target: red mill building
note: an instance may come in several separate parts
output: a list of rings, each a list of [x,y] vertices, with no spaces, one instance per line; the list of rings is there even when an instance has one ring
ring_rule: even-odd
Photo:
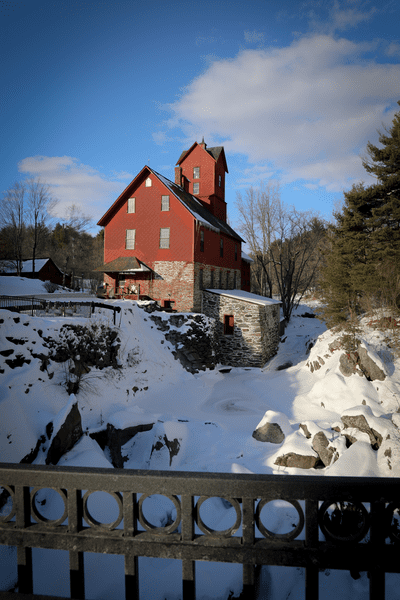
[[[97,224],[105,228],[104,265],[97,269],[104,272],[110,295],[132,298],[148,297],[156,301],[162,306],[180,311],[201,311],[203,289],[208,288],[224,290],[250,290],[250,261],[242,259],[241,244],[243,240],[226,222],[225,175],[228,170],[223,146],[208,148],[204,141],[199,145],[196,141],[190,149],[182,153],[175,169],[175,183],[146,166],[142,169]]]

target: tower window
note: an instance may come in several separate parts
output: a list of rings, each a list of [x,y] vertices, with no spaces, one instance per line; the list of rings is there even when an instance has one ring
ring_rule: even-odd
[[[199,179],[200,177],[200,167],[194,167],[193,172],[193,178],[195,179]]]
[[[163,195],[162,198],[161,207],[161,211],[169,211],[170,209],[169,199],[169,195]]]
[[[235,245],[235,261],[237,261],[238,257],[238,248],[236,243]]]
[[[199,289],[202,290],[203,288],[203,269],[200,269],[199,274]]]
[[[214,270],[211,270],[210,279],[210,287],[213,288],[214,288]]]
[[[204,252],[204,230],[201,230],[200,233],[200,251],[203,252]]]
[[[222,185],[222,176],[220,175],[219,174],[218,179],[219,187],[223,186]]]
[[[150,177],[148,177],[145,181],[145,187],[151,187],[152,185],[152,181]]]
[[[135,197],[131,198],[129,198],[128,201],[127,212],[130,213],[135,213]]]
[[[195,195],[199,194],[199,183],[193,183],[193,194]]]
[[[160,231],[160,248],[168,249],[170,246],[170,228],[161,228]]]
[[[129,229],[131,230],[126,230],[126,249],[135,249],[135,229]]]
[[[223,238],[221,238],[220,241],[220,257],[223,257],[224,251],[224,245]]]

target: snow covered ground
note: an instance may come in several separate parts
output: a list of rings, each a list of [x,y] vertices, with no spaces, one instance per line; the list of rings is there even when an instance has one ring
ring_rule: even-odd
[[[228,372],[217,369],[192,375],[186,371],[171,353],[171,347],[143,309],[128,301],[114,301],[122,309],[118,321],[121,339],[120,361],[123,368],[118,372],[92,370],[83,380],[77,398],[69,398],[64,386],[65,370],[61,364],[51,362],[46,373],[40,370],[40,360],[32,360],[32,352],[40,354],[45,336],[56,337],[62,323],[88,323],[83,317],[57,317],[20,315],[0,310],[0,462],[18,462],[32,450],[49,421],[61,423],[69,405],[77,400],[84,432],[99,431],[106,422],[120,429],[140,424],[155,423],[151,430],[137,434],[124,448],[127,458],[124,468],[245,473],[394,477],[400,476],[400,363],[388,341],[389,333],[383,334],[364,323],[362,341],[370,356],[386,378],[369,382],[361,373],[345,377],[339,369],[340,350],[332,350],[336,337],[317,319],[302,315],[312,312],[314,303],[303,304],[295,311],[276,356],[263,368],[233,368]],[[199,598],[227,598],[230,591],[240,594],[241,570],[240,566],[200,563],[199,568]],[[88,598],[122,598],[123,564],[115,557],[95,556],[88,558],[88,570],[95,574]],[[142,590],[143,599],[180,598],[173,582],[180,581],[179,567],[171,561],[141,560],[148,577],[148,587]],[[69,595],[69,588],[54,573],[64,570],[67,581],[67,562],[62,553],[34,550],[37,572],[47,575],[36,579],[35,592]],[[302,423],[312,435],[322,430],[335,452],[335,461],[325,468],[305,469],[276,465],[277,458],[289,454],[316,456]],[[283,579],[276,568],[265,568],[263,597],[278,599],[304,597],[303,573],[296,569],[286,569]],[[111,467],[110,458],[93,439],[85,435],[58,463],[69,466]],[[342,598],[364,598],[369,594],[366,574],[354,581],[347,573],[327,572],[320,575],[322,598],[330,598],[335,586],[339,586]],[[347,448],[342,434],[343,416],[362,415],[373,430],[381,435],[383,442],[378,450],[373,449],[366,433],[351,430],[358,441]],[[43,283],[15,277],[0,277],[0,295],[45,294]],[[257,426],[266,422],[278,422],[286,438],[279,444],[257,441],[252,435]],[[12,551],[2,548],[3,565],[0,581],[0,590],[13,583]],[[151,452],[155,438],[164,435],[169,439],[179,439],[181,449],[171,460],[166,448]],[[7,362],[10,347],[28,362],[12,369]],[[397,598],[395,577],[388,576],[387,598]],[[112,316],[99,311],[90,321],[106,323]],[[224,507],[215,506],[215,521],[225,518]],[[35,464],[44,463],[44,455],[38,454]],[[387,435],[391,440],[389,457]]]

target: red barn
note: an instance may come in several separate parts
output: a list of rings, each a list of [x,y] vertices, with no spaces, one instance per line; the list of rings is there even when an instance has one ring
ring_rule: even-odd
[[[163,306],[182,311],[201,311],[203,288],[232,289],[249,289],[247,281],[244,287],[241,280],[242,266],[241,244],[243,240],[226,222],[225,175],[228,171],[223,147],[207,148],[204,141],[199,145],[196,141],[190,149],[182,153],[175,169],[174,183],[147,166],[143,168],[99,221],[98,225],[105,227],[104,250],[104,265],[96,269],[104,272],[110,295],[124,295],[131,298],[148,297],[157,301]]]

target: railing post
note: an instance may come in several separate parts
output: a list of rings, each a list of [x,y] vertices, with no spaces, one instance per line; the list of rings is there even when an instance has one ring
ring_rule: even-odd
[[[33,592],[32,550],[31,547],[17,546],[18,578],[19,593],[32,594]],[[19,529],[23,529],[30,525],[31,521],[30,496],[30,491],[29,487],[23,486],[16,486],[15,489],[16,515],[16,527]]]
[[[70,570],[70,582],[71,598],[82,600],[85,598],[84,570],[84,557],[83,552],[72,550],[69,551]],[[82,516],[83,512],[82,507],[81,490],[75,489],[70,489],[67,496],[68,506],[68,532],[75,533],[79,532],[82,528]]]
[[[126,600],[139,600],[139,580],[138,557],[130,552],[129,551],[125,553],[125,596]],[[128,540],[134,536],[137,532],[137,509],[136,494],[131,492],[123,492],[123,505],[124,537]]]
[[[182,542],[191,542],[194,537],[194,500],[192,496],[188,495],[182,495],[181,498],[181,520]],[[182,596],[183,600],[195,600],[196,596],[195,577],[195,561],[182,559]]]
[[[312,551],[313,550],[317,551],[318,547],[319,537],[318,512],[318,501],[306,499],[305,504],[305,547],[311,551],[310,555],[310,559],[305,570],[305,600],[318,600],[319,594],[319,569],[317,561],[313,556]]]
[[[384,547],[385,541],[385,501],[380,501],[371,503],[371,531],[369,544],[376,548],[376,561],[368,574],[369,576],[369,586],[370,600],[380,600],[385,597],[385,572],[380,563],[380,555],[379,548]]]
[[[245,547],[254,545],[255,528],[254,507],[254,498],[242,497],[242,519],[243,543]],[[251,564],[243,564],[243,596],[252,599],[256,597],[255,574],[255,565]]]

